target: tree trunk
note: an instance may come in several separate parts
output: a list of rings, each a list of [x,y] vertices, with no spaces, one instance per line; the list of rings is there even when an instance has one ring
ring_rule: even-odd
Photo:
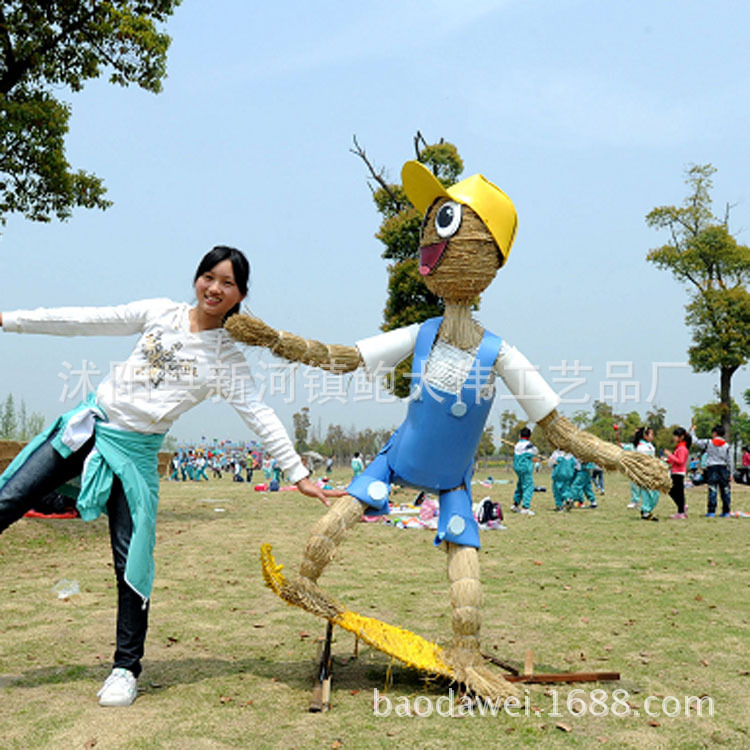
[[[738,367],[726,367],[722,366],[720,370],[720,404],[722,409],[721,416],[721,423],[725,431],[725,439],[730,443],[732,442],[731,431],[731,379],[737,368]]]

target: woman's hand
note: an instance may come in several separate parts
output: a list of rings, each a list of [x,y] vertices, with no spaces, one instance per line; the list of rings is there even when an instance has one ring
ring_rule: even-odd
[[[345,490],[325,490],[317,486],[308,478],[304,478],[295,484],[299,491],[305,495],[319,499],[325,506],[330,506],[330,502],[328,498],[335,498],[343,496],[347,494]]]

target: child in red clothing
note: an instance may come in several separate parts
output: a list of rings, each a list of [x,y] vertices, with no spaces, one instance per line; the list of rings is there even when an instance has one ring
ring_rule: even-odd
[[[750,484],[750,446],[744,446],[739,473],[738,481],[745,484]]]
[[[665,457],[669,464],[672,481],[672,487],[669,493],[677,507],[677,511],[671,518],[675,520],[686,520],[684,483],[687,466],[689,459],[689,450],[692,443],[691,437],[683,427],[677,427],[673,432],[673,439],[675,443],[675,449],[673,453],[667,452]]]

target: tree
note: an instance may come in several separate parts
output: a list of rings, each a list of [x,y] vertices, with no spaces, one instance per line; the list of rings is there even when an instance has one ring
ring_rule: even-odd
[[[342,426],[330,424],[328,427],[326,437],[324,441],[325,451],[329,456],[334,454],[341,459],[345,459],[350,455],[345,434]]]
[[[22,398],[18,411],[17,423],[18,422],[16,433],[18,441],[27,441],[30,436],[28,430],[28,417],[25,402]]]
[[[12,440],[16,437],[17,427],[17,420],[13,396],[9,393],[3,405],[2,412],[0,415],[0,439],[8,440]]]
[[[496,448],[494,441],[494,426],[488,426],[483,431],[477,450],[476,457],[480,459],[485,459],[485,465],[487,457],[494,455]]]
[[[654,430],[655,433],[665,428],[666,424],[666,409],[655,404],[646,414],[645,422],[648,427]]]
[[[44,428],[46,420],[42,414],[38,412],[34,412],[27,418],[27,434],[29,438],[41,433]]]
[[[162,445],[161,450],[163,452],[175,453],[178,449],[178,439],[173,436],[168,434],[165,438]]]
[[[673,425],[667,426],[666,421],[666,409],[655,404],[646,414],[645,421],[645,425],[654,430],[654,444],[658,456],[663,450],[667,449],[671,451],[674,446],[674,442],[672,438],[673,430],[679,425]]]
[[[300,453],[309,449],[307,438],[311,423],[309,415],[309,407],[303,407],[300,412],[296,412],[292,415],[294,428],[295,444],[295,450]]]
[[[572,415],[571,420],[579,429],[585,430],[608,442],[617,441],[621,443],[628,443],[632,438],[635,432],[644,422],[638,412],[632,411],[625,415],[615,413],[610,403],[596,400],[593,403],[593,411],[590,415],[586,410],[578,410]],[[655,413],[649,412],[652,417],[666,411],[655,406]]]
[[[513,445],[518,439],[520,429],[528,423],[524,420],[520,420],[514,411],[506,409],[501,413],[499,418],[500,426],[500,436],[501,444],[499,453],[509,458],[513,456]]]
[[[692,406],[692,419],[698,438],[707,438],[711,436],[713,427],[721,422],[721,418],[724,412],[723,405],[717,401],[699,406]],[[732,398],[730,406],[730,410],[733,428],[732,435],[726,439],[733,447],[736,460],[738,448],[750,442],[750,418],[746,413],[742,412],[738,403]],[[744,391],[745,402],[750,403],[747,399],[749,391]]]
[[[622,416],[618,416],[618,432],[623,434],[619,439],[623,442],[628,442],[632,440],[636,431],[639,427],[643,426],[644,422],[639,413],[635,411],[631,411],[626,415]],[[648,424],[648,418],[647,416],[646,424]]]
[[[80,91],[87,80],[99,77],[104,69],[110,70],[109,82],[125,86],[133,84],[157,94],[166,75],[166,53],[171,39],[155,28],[170,16],[181,0],[53,0],[41,3],[11,0],[0,5],[0,223],[4,224],[9,213],[21,213],[31,220],[50,221],[53,215],[62,220],[67,219],[75,207],[106,209],[112,203],[104,197],[106,190],[101,179],[82,170],[72,171],[65,155],[65,142],[72,107],[57,98],[58,89],[67,87],[74,92]]]
[[[626,421],[621,415],[615,414],[611,404],[605,401],[594,400],[593,405],[593,414],[589,422],[585,427],[587,431],[606,441],[613,441],[618,431],[613,428],[617,423],[619,431],[620,424]],[[640,423],[640,418],[638,415],[638,420]]]
[[[533,445],[538,449],[540,457],[544,459],[549,457],[555,449],[549,441],[543,428],[539,424],[535,424],[530,439]]]
[[[381,329],[386,331],[414,323],[420,323],[429,318],[442,315],[444,308],[443,301],[427,289],[418,272],[419,243],[422,215],[410,203],[401,185],[387,181],[384,167],[376,170],[355,137],[352,152],[363,160],[369,172],[368,182],[377,210],[384,217],[375,236],[385,247],[381,257],[392,262],[388,267],[388,294]],[[454,184],[463,170],[463,163],[455,146],[441,139],[437,144],[429,145],[418,131],[414,139],[415,158],[429,168],[445,187]],[[393,385],[395,394],[404,398],[409,392],[410,383],[406,374],[411,370],[411,357],[397,368]]]
[[[574,412],[570,419],[574,425],[580,429],[585,429],[590,422],[590,418],[586,410],[579,409]]]
[[[690,191],[681,207],[665,206],[654,208],[645,218],[649,226],[670,231],[671,242],[648,252],[647,260],[659,268],[668,270],[688,289],[689,301],[686,307],[686,323],[691,327],[693,344],[688,350],[689,362],[695,372],[719,371],[719,395],[721,407],[721,420],[728,437],[731,433],[731,381],[734,373],[750,359],[750,296],[746,287],[750,274],[750,247],[739,245],[729,231],[728,225],[730,206],[726,207],[724,218],[719,220],[713,213],[710,191],[713,186],[712,177],[716,170],[711,164],[688,166],[685,181]]]

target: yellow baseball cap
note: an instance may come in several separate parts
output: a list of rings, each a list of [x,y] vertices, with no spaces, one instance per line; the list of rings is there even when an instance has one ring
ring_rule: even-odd
[[[437,198],[444,197],[470,207],[479,215],[495,241],[501,254],[500,265],[505,264],[515,237],[517,226],[517,216],[513,203],[503,191],[480,174],[476,174],[457,183],[446,189],[427,167],[417,161],[409,161],[404,164],[401,174],[403,187],[409,199],[416,209],[424,214]]]

